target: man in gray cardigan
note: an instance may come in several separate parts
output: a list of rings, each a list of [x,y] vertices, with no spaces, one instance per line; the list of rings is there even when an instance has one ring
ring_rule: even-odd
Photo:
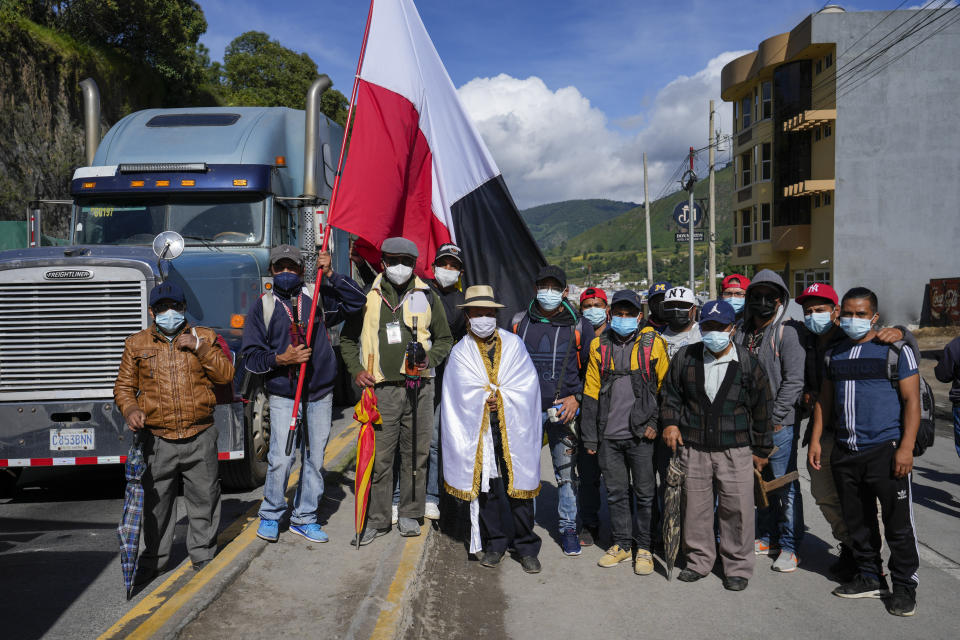
[[[770,457],[768,467],[774,479],[797,469],[797,452],[799,444],[798,416],[796,409],[804,387],[805,355],[802,332],[807,331],[801,324],[787,318],[789,292],[782,278],[775,272],[764,269],[756,274],[747,288],[744,321],[736,330],[734,341],[748,348],[758,359],[768,377],[774,400],[771,418],[775,451]],[[795,571],[799,561],[798,552],[804,531],[803,505],[798,481],[792,481],[770,496],[770,507],[758,511],[756,521],[755,551],[757,555],[777,556],[771,569],[786,573]]]

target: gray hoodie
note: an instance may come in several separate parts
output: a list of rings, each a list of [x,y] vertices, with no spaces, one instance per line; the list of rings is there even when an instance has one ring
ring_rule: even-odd
[[[773,321],[763,329],[763,337],[757,356],[769,380],[774,396],[774,404],[771,419],[773,425],[794,425],[796,421],[795,409],[804,387],[805,358],[804,339],[805,326],[788,317],[789,291],[781,277],[774,271],[765,269],[758,272],[752,279],[746,292],[758,285],[766,285],[779,289],[783,295],[783,303],[778,310]],[[746,347],[753,322],[749,309],[745,308],[743,321],[736,329],[733,340]]]

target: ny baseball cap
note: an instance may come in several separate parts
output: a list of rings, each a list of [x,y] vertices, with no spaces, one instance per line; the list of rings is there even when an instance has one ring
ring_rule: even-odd
[[[724,325],[729,325],[735,323],[736,313],[732,306],[727,302],[723,300],[714,300],[706,303],[701,311],[700,322],[701,325],[707,322],[717,322]]]
[[[664,281],[655,283],[649,288],[648,293],[648,299],[656,295],[664,294],[671,289],[671,283]]]
[[[697,305],[696,297],[691,289],[684,287],[675,287],[668,290],[664,299],[664,303],[673,302],[683,302],[693,305]]]
[[[282,259],[288,259],[302,266],[303,262],[302,258],[302,254],[299,248],[288,244],[281,244],[271,249],[269,256],[269,263],[272,265]]]
[[[584,289],[579,298],[581,305],[586,299],[597,298],[601,298],[605,303],[609,302],[607,296],[604,290],[600,288],[589,287]]]
[[[746,290],[750,283],[750,279],[741,274],[730,274],[722,280],[721,290],[725,290],[729,288],[740,288]]]
[[[830,301],[835,305],[839,304],[839,299],[837,293],[830,285],[822,283],[814,283],[809,286],[796,298],[796,302],[801,304],[806,299],[815,297],[825,299]]]

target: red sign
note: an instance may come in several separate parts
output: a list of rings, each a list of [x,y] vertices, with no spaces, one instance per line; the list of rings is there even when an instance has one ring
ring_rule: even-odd
[[[934,279],[930,281],[930,319],[932,325],[960,325],[960,278],[952,278],[950,279]]]

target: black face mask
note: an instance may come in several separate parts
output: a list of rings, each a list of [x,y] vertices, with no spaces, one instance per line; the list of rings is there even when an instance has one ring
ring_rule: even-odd
[[[657,325],[661,325],[665,324],[663,313],[663,304],[662,295],[655,301],[648,301],[649,311],[649,321]]]
[[[692,322],[689,313],[689,309],[679,308],[672,308],[670,309],[665,309],[662,311],[664,319],[672,330],[677,331],[683,330]]]
[[[758,317],[765,320],[773,316],[776,311],[777,305],[777,300],[764,297],[751,298],[747,303],[747,307],[750,312],[751,316]]]

